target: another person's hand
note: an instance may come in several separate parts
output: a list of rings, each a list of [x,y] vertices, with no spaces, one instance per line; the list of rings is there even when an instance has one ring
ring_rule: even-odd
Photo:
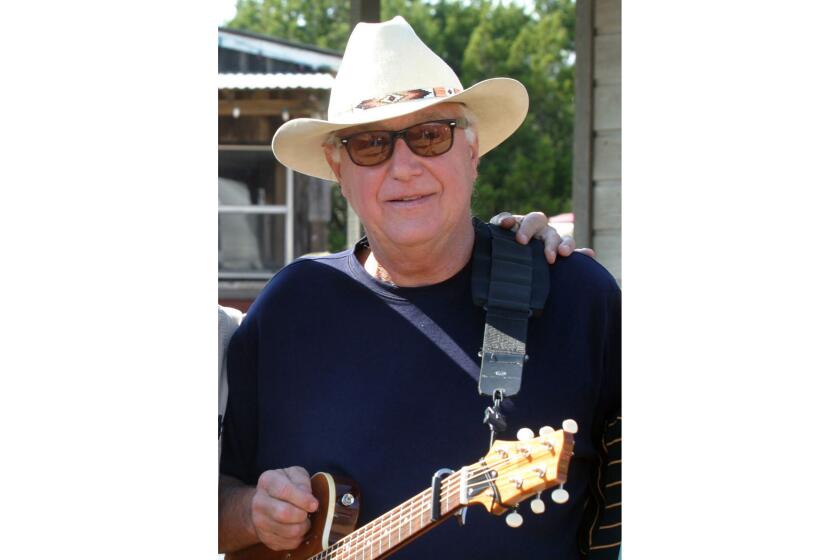
[[[298,547],[310,527],[309,513],[316,511],[318,503],[311,491],[310,476],[304,468],[295,466],[289,468],[266,471],[260,476],[251,504],[251,515],[254,528],[261,542],[273,550],[292,550]]]
[[[525,215],[513,215],[508,212],[503,212],[491,218],[490,223],[516,232],[516,238],[519,243],[526,244],[533,238],[543,240],[546,259],[551,265],[555,262],[557,255],[567,258],[574,250],[594,258],[596,253],[590,248],[575,249],[575,243],[573,237],[559,235],[556,230],[549,225],[547,216],[541,212],[531,212]]]

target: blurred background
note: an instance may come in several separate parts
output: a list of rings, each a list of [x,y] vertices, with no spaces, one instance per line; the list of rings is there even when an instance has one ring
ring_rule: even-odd
[[[540,209],[550,216],[552,225],[563,234],[574,235],[578,246],[593,246],[601,263],[621,282],[621,0],[462,1],[458,0],[227,0],[219,5],[223,19],[218,30],[219,170],[219,303],[245,310],[275,271],[302,254],[344,250],[363,234],[356,218],[347,208],[335,184],[292,172],[276,161],[269,146],[273,133],[285,120],[301,117],[325,118],[331,85],[352,27],[359,21],[382,21],[401,14],[424,41],[454,69],[465,87],[489,77],[506,76],[520,80],[530,92],[530,111],[524,123],[512,137],[481,159],[472,212],[484,220],[503,210],[521,213]]]

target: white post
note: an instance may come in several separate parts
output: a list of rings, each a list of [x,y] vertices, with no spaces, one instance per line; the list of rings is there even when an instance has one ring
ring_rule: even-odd
[[[346,229],[347,235],[347,248],[349,249],[353,248],[355,244],[361,237],[361,224],[358,216],[348,202],[347,205],[347,225]]]
[[[294,257],[293,253],[294,249],[294,171],[288,167],[286,169],[286,200],[285,231],[285,264],[291,263]]]

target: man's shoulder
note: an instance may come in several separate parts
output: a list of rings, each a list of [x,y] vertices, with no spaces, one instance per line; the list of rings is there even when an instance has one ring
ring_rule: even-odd
[[[621,291],[618,284],[610,272],[598,261],[577,251],[568,257],[558,258],[554,265],[549,265],[552,288],[558,287],[568,290],[573,290],[577,292],[589,292],[608,293]]]
[[[301,256],[278,271],[266,286],[265,290],[277,290],[283,288],[287,289],[294,286],[306,287],[312,280],[316,280],[326,272],[338,272],[343,274],[348,271],[348,258],[350,250],[337,253],[320,253]]]
[[[252,305],[247,316],[258,315],[269,309],[273,311],[279,307],[286,310],[295,308],[300,305],[312,305],[330,295],[329,286],[335,286],[338,278],[346,278],[349,273],[348,255],[350,250],[338,253],[310,255],[303,256],[285,266],[271,278]]]

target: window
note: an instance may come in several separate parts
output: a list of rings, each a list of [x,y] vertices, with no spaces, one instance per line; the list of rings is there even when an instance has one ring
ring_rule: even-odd
[[[293,243],[292,220],[287,217],[293,215],[293,191],[287,187],[291,182],[291,172],[276,162],[269,146],[256,146],[224,145],[219,147],[219,177],[218,181],[219,227],[218,247],[220,280],[266,280],[291,259]]]

